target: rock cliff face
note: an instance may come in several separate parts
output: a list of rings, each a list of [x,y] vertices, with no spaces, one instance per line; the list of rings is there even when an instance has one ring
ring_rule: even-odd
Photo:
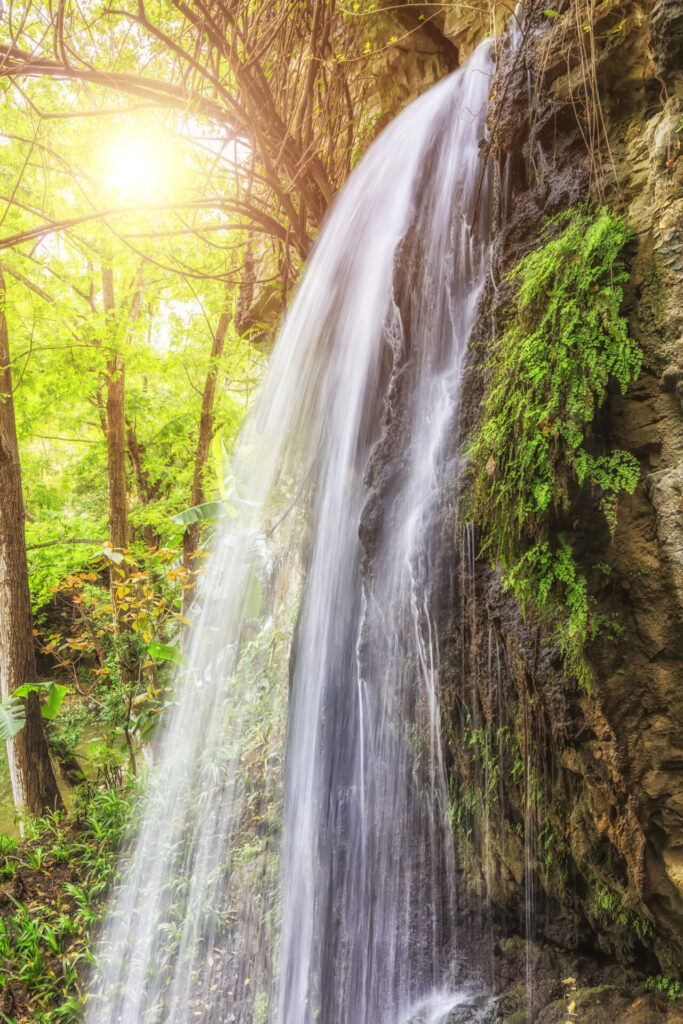
[[[623,397],[615,390],[596,425],[594,443],[606,452],[619,446],[637,455],[642,479],[634,495],[620,501],[617,533],[611,538],[594,493],[584,490],[573,501],[573,541],[599,612],[614,618],[614,628],[587,648],[596,683],[588,694],[566,675],[551,629],[522,611],[503,585],[501,572],[477,555],[477,537],[461,523],[455,494],[444,517],[439,634],[444,712],[450,762],[453,825],[458,839],[462,918],[471,937],[474,924],[486,949],[490,929],[519,934],[655,976],[680,977],[683,963],[683,469],[683,169],[682,159],[683,9],[675,0],[607,2],[592,10],[575,1],[512,18],[500,39],[489,112],[490,154],[497,175],[491,282],[481,306],[476,342],[488,342],[504,321],[511,286],[504,276],[538,242],[545,219],[587,200],[609,204],[624,213],[635,232],[627,254],[630,273],[624,311],[645,356],[640,380]],[[385,76],[377,79],[377,97],[385,116],[392,115],[457,60],[463,60],[492,27],[486,12],[433,4],[430,35],[418,28],[403,47],[384,57]],[[480,363],[483,346],[472,347],[467,406],[452,455],[477,422],[484,381]],[[607,1020],[630,1019],[628,1007],[600,999]],[[424,5],[416,5],[402,16],[405,26]],[[501,972],[482,958],[483,973]],[[642,1020],[656,1009],[642,1003]]]
[[[545,219],[591,197],[622,210],[633,227],[625,312],[645,357],[640,381],[623,397],[615,393],[597,427],[595,440],[605,451],[619,446],[636,454],[642,466],[641,482],[634,496],[621,501],[617,533],[611,539],[593,494],[581,493],[575,501],[573,538],[601,612],[618,617],[615,632],[588,648],[596,682],[590,694],[580,693],[574,680],[566,677],[551,632],[530,616],[524,622],[515,601],[503,589],[500,573],[475,556],[476,541],[452,519],[452,561],[461,571],[444,568],[441,638],[444,699],[450,720],[454,822],[459,833],[465,908],[488,904],[497,920],[523,932],[533,921],[537,936],[553,943],[600,952],[653,974],[680,976],[683,915],[683,711],[683,573],[683,161],[680,156],[682,38],[680,5],[658,3],[653,7],[626,2],[602,5],[592,19],[573,4],[527,16],[522,26],[502,38],[489,113],[490,139],[498,189],[491,286],[482,305],[478,341],[487,339],[504,318],[511,287],[503,275],[537,242]],[[474,346],[464,433],[476,426],[483,384]]]

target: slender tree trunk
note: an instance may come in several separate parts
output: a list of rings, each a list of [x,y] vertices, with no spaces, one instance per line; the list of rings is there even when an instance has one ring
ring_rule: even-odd
[[[125,381],[125,366],[122,356],[116,351],[112,351],[107,363],[107,439],[109,518],[109,539],[113,548],[126,549],[128,541],[126,462]],[[111,334],[115,333],[115,308],[113,270],[112,266],[103,266],[102,275],[104,306]]]
[[[124,549],[128,546],[125,415],[125,368],[121,356],[117,354],[108,362],[107,401],[108,491],[109,495],[109,539],[113,548]]]
[[[126,429],[126,435],[128,452],[140,499],[146,506],[161,499],[163,492],[158,482],[152,483],[144,464],[146,449],[145,445],[138,439],[135,425],[127,420]],[[149,549],[159,546],[159,536],[151,524],[145,524],[143,531],[143,537]]]
[[[106,412],[109,514],[108,529],[109,541],[113,549],[124,550],[128,545],[126,457],[125,382],[125,365],[123,357],[115,348],[116,318],[113,269],[111,265],[102,264],[102,283],[104,310],[108,329],[110,352],[107,362],[107,389]],[[124,617],[117,589],[125,582],[129,570],[125,560],[110,568],[111,603],[114,610],[117,638],[117,660],[120,685],[128,707],[124,730],[131,757],[131,770],[136,775],[136,762],[129,731],[129,719],[135,681],[135,664],[137,660],[131,641],[130,631]]]
[[[214,412],[219,364],[223,352],[231,317],[227,304],[218,323],[213,340],[209,365],[203,391],[198,438],[194,464],[191,506],[202,504],[206,499],[204,487],[204,473],[212,439],[215,416]],[[189,575],[196,569],[198,548],[200,543],[200,522],[194,522],[186,528],[183,539],[183,566]],[[183,614],[190,608],[194,595],[194,589],[184,589],[183,594]]]
[[[18,686],[36,681],[36,668],[25,542],[25,515],[22,492],[20,463],[13,402],[8,331],[5,313],[5,281],[0,269],[0,679],[2,698],[9,696]],[[37,693],[32,693],[26,701],[26,723],[21,732],[6,743],[14,801],[18,811],[38,815],[63,805],[50,759]]]

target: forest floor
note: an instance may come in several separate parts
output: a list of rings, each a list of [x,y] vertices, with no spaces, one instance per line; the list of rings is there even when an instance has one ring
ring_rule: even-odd
[[[93,962],[93,935],[103,914],[119,848],[132,820],[135,803],[135,788],[130,786],[99,791],[86,785],[79,790],[69,816],[57,813],[30,826],[21,843],[7,837],[0,837],[0,1019],[7,1024],[54,1024],[80,1021],[84,999],[84,983]]]
[[[57,719],[48,723],[48,738],[65,810],[26,825],[22,839],[13,803],[6,755],[0,757],[0,1021],[4,1024],[74,1024],[82,1019],[86,981],[93,963],[96,929],[103,915],[119,849],[134,818],[137,786],[126,781],[125,742],[117,729],[121,699],[119,690],[105,682],[68,695]]]

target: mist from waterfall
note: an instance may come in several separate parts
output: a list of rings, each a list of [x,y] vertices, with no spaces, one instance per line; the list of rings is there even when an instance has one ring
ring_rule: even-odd
[[[467,65],[424,94],[389,125],[357,167],[330,211],[272,356],[268,375],[231,467],[231,512],[219,525],[195,617],[187,658],[158,748],[140,828],[112,901],[100,944],[101,966],[89,1005],[88,1024],[217,1024],[228,1020],[258,1024],[439,1024],[463,998],[455,983],[455,871],[439,711],[439,657],[433,577],[439,561],[444,502],[456,500],[461,461],[453,459],[468,342],[488,266],[490,186],[481,148],[492,65],[489,43],[482,44]],[[277,703],[283,724],[288,693],[286,756],[284,726],[265,730],[264,715]],[[286,666],[294,606],[298,606],[291,659]]]

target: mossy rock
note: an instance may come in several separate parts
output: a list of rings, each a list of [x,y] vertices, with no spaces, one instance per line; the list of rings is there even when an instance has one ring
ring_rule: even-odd
[[[563,1024],[577,1022],[581,1024],[616,1024],[623,1020],[632,1000],[615,986],[604,985],[591,988],[585,988],[567,992],[566,997],[554,1001],[543,1009],[537,1019],[537,1024]],[[635,1017],[629,1024],[641,1024]],[[642,1024],[649,1023],[649,1018],[643,1018]]]
[[[506,1022],[511,1020],[522,1012],[526,1014],[527,990],[525,985],[520,985],[499,997],[497,1001],[497,1007],[498,1011]]]
[[[479,1024],[496,1024],[496,1019],[492,1011],[492,1002],[489,996],[484,994],[473,998],[469,1001],[451,1010],[443,1024],[471,1024],[475,1021]]]

